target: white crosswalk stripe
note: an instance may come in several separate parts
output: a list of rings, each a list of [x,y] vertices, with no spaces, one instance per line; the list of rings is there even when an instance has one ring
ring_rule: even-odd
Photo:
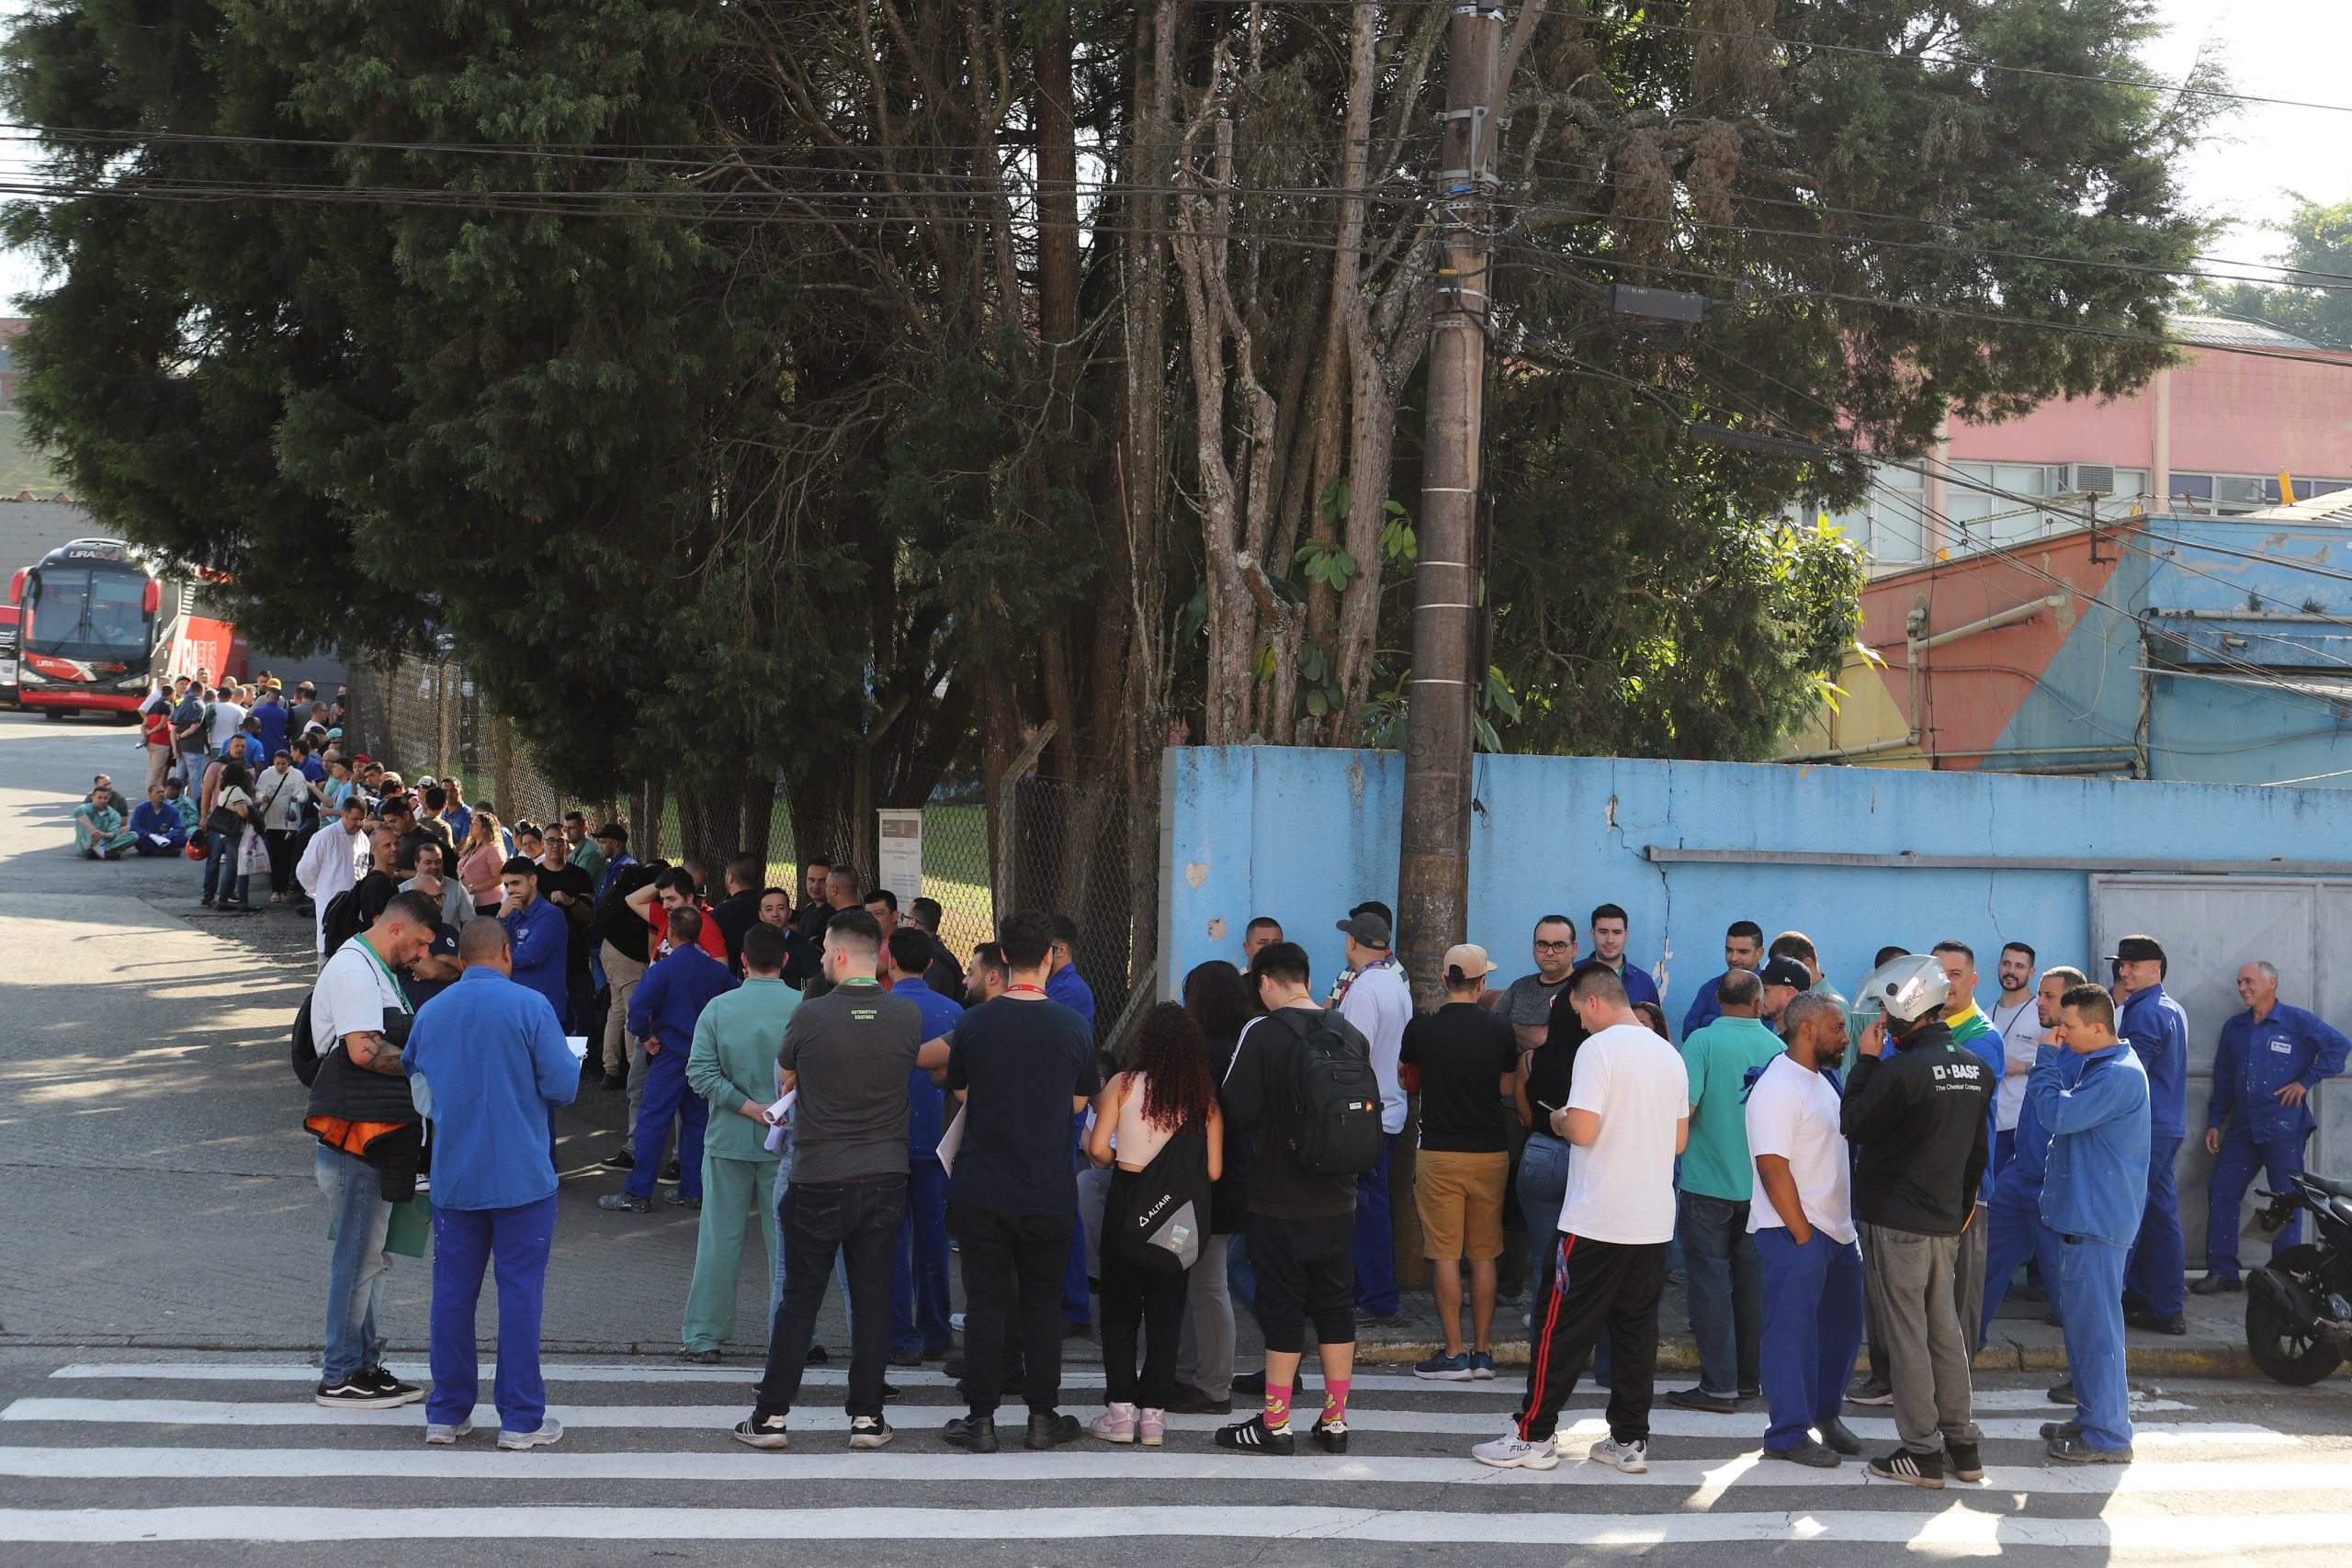
[[[298,1359],[74,1362],[47,1374],[74,1392],[18,1397],[1,1408],[0,1543],[527,1540],[915,1541],[954,1539],[1272,1538],[1451,1545],[1642,1547],[1749,1541],[1885,1544],[1967,1555],[2025,1547],[2192,1554],[2338,1544],[2352,1534],[2352,1464],[2335,1462],[2265,1405],[2268,1425],[2224,1418],[2178,1392],[2135,1394],[2138,1464],[2075,1469],[2043,1463],[2038,1428],[2066,1415],[2034,1388],[1980,1389],[1986,1481],[1932,1494],[1867,1481],[1859,1461],[1826,1473],[1762,1458],[1760,1407],[1726,1417],[1657,1406],[1650,1471],[1630,1477],[1581,1457],[1607,1428],[1591,1389],[1561,1416],[1563,1464],[1552,1472],[1488,1470],[1468,1458],[1471,1443],[1501,1432],[1519,1383],[1445,1384],[1371,1371],[1354,1381],[1349,1455],[1321,1454],[1304,1437],[1317,1394],[1301,1399],[1298,1453],[1283,1458],[1217,1450],[1206,1435],[1238,1416],[1172,1416],[1170,1447],[1156,1453],[1087,1441],[1042,1454],[1021,1450],[1018,1410],[1006,1416],[1007,1452],[980,1456],[944,1449],[936,1427],[960,1409],[936,1370],[892,1369],[908,1399],[888,1408],[899,1441],[879,1453],[848,1452],[841,1367],[811,1369],[787,1452],[753,1452],[730,1442],[728,1430],[751,1409],[752,1367],[550,1361],[544,1369],[571,1439],[527,1454],[496,1451],[486,1364],[479,1429],[454,1448],[422,1445],[423,1410],[331,1411],[292,1393],[318,1374]],[[1894,1440],[1889,1417],[1856,1412],[1847,1424],[1877,1452]],[[2230,1505],[2257,1493],[2296,1499],[2293,1512]],[[1064,1381],[1074,1391],[1100,1388],[1100,1368],[1072,1367]],[[712,1486],[738,1488],[723,1501],[776,1506],[706,1506]],[[2178,1500],[2202,1496],[2217,1505],[2188,1514]]]

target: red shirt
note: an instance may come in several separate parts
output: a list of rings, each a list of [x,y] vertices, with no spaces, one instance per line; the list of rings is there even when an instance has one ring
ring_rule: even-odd
[[[724,934],[713,918],[708,905],[698,897],[695,906],[704,918],[698,945],[723,964],[729,962]],[[649,908],[648,920],[651,934],[650,943],[652,950],[650,962],[668,955],[673,950],[667,932],[669,912],[657,899]]]

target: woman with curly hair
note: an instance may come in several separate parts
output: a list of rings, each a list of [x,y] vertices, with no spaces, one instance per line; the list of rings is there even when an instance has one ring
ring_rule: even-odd
[[[1195,1190],[1205,1192],[1222,1170],[1222,1122],[1204,1031],[1182,1005],[1163,1002],[1146,1017],[1138,1036],[1133,1066],[1112,1078],[1096,1100],[1087,1151],[1096,1167],[1114,1166],[1105,1219],[1127,1212],[1140,1174],[1165,1150],[1186,1164]],[[1107,1410],[1090,1426],[1091,1435],[1107,1441],[1157,1448],[1163,1443],[1190,1269],[1151,1273],[1130,1260],[1105,1240],[1100,1269]],[[1137,1325],[1144,1339],[1141,1376],[1136,1371]],[[1204,1232],[1210,1216],[1195,1216]]]

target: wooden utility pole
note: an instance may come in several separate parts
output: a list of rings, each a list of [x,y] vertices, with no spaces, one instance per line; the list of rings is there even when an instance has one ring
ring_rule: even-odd
[[[1474,669],[1482,569],[1476,548],[1481,460],[1480,441],[1488,316],[1490,175],[1501,71],[1502,11],[1493,5],[1457,4],[1450,19],[1446,105],[1436,200],[1440,232],[1428,379],[1423,492],[1419,529],[1400,857],[1398,950],[1418,1000],[1425,1008],[1442,998],[1442,954],[1464,932],[1472,777],[1474,701],[1481,673]]]

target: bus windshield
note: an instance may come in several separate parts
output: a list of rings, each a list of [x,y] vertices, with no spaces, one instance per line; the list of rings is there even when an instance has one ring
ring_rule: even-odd
[[[151,635],[144,605],[146,576],[136,572],[71,566],[43,569],[39,574],[23,612],[23,652],[85,661],[102,660],[142,666],[151,650]]]

